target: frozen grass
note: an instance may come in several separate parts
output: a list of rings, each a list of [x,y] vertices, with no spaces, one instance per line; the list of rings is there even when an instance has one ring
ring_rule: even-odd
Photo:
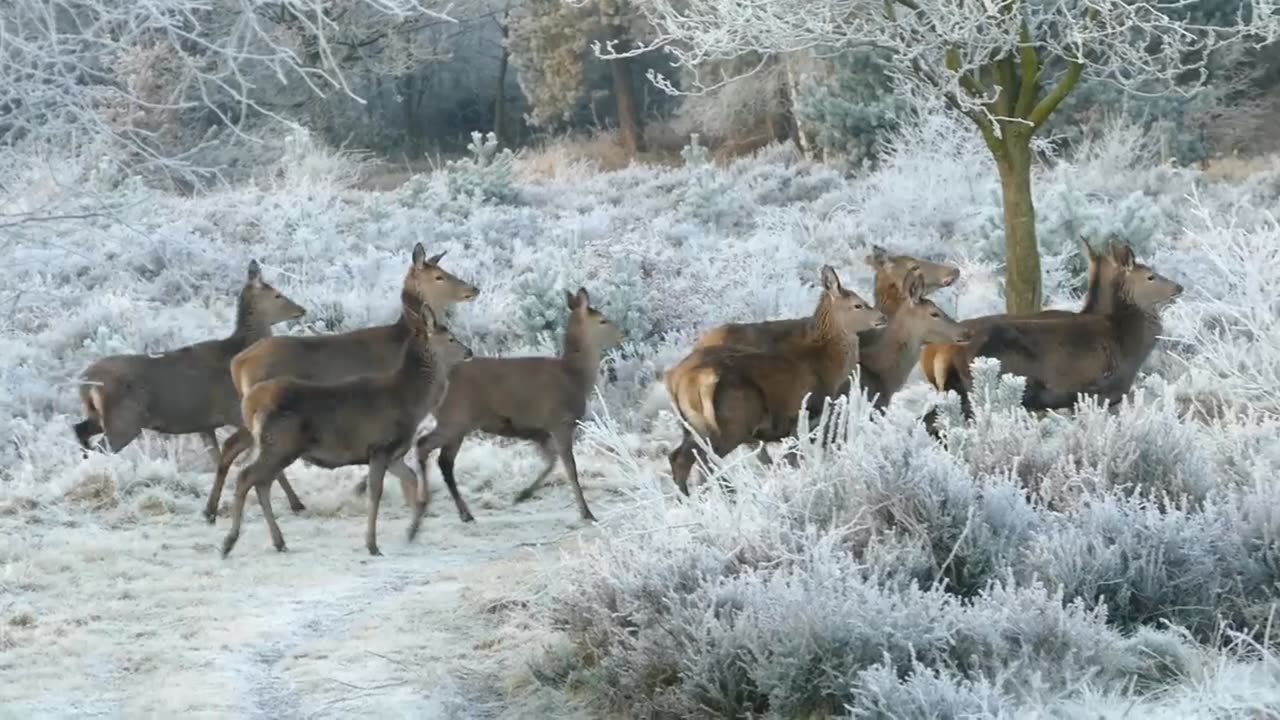
[[[939,117],[906,129],[881,171],[850,179],[777,146],[723,167],[632,167],[605,173],[569,154],[519,157],[509,172],[491,167],[418,175],[389,193],[351,189],[360,168],[297,137],[288,160],[258,183],[189,199],[152,191],[105,164],[38,163],[0,215],[90,216],[4,225],[0,249],[10,270],[0,287],[0,438],[0,675],[0,705],[23,716],[84,714],[339,715],[358,713],[514,717],[625,712],[821,711],[898,717],[1043,714],[1173,717],[1280,709],[1268,627],[1277,576],[1279,310],[1271,293],[1280,229],[1264,211],[1280,196],[1275,174],[1228,186],[1190,171],[1151,167],[1141,134],[1110,127],[1072,157],[1040,170],[1036,186],[1050,306],[1077,307],[1081,289],[1076,237],[1122,236],[1152,265],[1189,286],[1188,296],[1166,314],[1168,340],[1152,359],[1144,393],[1116,415],[1085,407],[1077,417],[1030,418],[1002,404],[999,382],[976,427],[953,431],[945,450],[918,431],[918,410],[937,399],[915,380],[884,420],[850,419],[845,446],[826,455],[808,447],[802,468],[764,470],[736,455],[726,473],[741,492],[734,503],[713,490],[686,504],[674,499],[664,456],[679,434],[656,378],[703,330],[721,322],[796,316],[811,310],[818,265],[829,262],[859,292],[870,292],[867,244],[958,262],[963,280],[936,297],[960,317],[1001,310],[999,207],[994,172],[968,129]],[[416,240],[483,293],[455,309],[449,323],[481,354],[554,353],[564,321],[563,291],[583,284],[628,337],[608,358],[577,464],[602,526],[583,531],[564,483],[549,486],[531,506],[510,502],[540,463],[531,448],[475,438],[463,446],[457,470],[478,523],[462,527],[433,471],[433,513],[418,543],[383,542],[389,557],[370,561],[360,546],[365,501],[349,495],[359,470],[291,469],[308,511],[295,518],[277,502],[290,553],[276,556],[251,504],[243,546],[225,563],[216,557],[221,533],[198,517],[213,469],[197,439],[146,435],[118,456],[81,459],[69,426],[79,419],[73,377],[102,353],[163,349],[228,333],[235,288],[250,257],[258,258],[268,279],[310,311],[293,333],[352,329],[394,318],[397,288]],[[381,535],[399,540],[407,514],[394,488],[384,497]]]

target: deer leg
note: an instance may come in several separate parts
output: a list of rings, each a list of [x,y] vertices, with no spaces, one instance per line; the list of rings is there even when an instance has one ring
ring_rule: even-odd
[[[579,481],[573,450],[573,437],[574,427],[572,425],[555,430],[552,436],[572,485],[580,515],[583,520],[590,522],[596,522],[596,518],[592,514],[585,500]]]
[[[550,435],[538,442],[538,450],[544,462],[544,466],[532,483],[523,489],[516,496],[513,502],[518,503],[524,502],[532,498],[535,492],[540,488],[555,466],[557,459],[556,447]]]
[[[267,460],[260,452],[258,457],[240,472],[237,478],[236,491],[231,514],[232,524],[223,542],[222,557],[226,557],[237,542],[242,524],[244,508],[249,490],[258,484],[258,478],[265,477],[270,478],[272,474],[267,466]]]
[[[221,454],[218,441],[215,432],[211,430],[199,432],[209,454],[215,467],[220,463]]]
[[[407,507],[412,510],[416,504],[418,492],[418,479],[410,467],[400,460],[393,460],[389,463],[387,471],[399,480],[402,494]]]
[[[369,494],[368,515],[366,534],[366,546],[371,556],[382,556],[381,552],[377,546],[376,537],[377,516],[383,489],[384,476],[389,464],[389,459],[386,453],[382,451],[372,453],[369,460],[367,480]]]
[[[456,506],[460,519],[464,522],[473,522],[474,518],[461,495],[457,485],[454,470],[456,457],[464,438],[458,438],[440,446],[437,462],[446,485]]]
[[[290,505],[291,512],[296,514],[306,510],[305,506],[295,492],[284,473],[283,468],[276,474],[275,479],[280,485],[285,494]]]
[[[272,475],[264,474],[259,476],[254,484],[260,507],[275,548],[278,552],[285,552],[286,548],[284,540],[275,518],[270,499],[270,491],[273,479]]]
[[[682,441],[668,456],[673,479],[677,487],[685,496],[689,496],[688,481],[696,460],[694,453],[694,440],[689,432],[685,429]]]
[[[121,413],[116,413],[105,417],[102,422],[107,451],[113,454],[118,453],[126,447],[140,434],[142,429],[140,424],[134,421],[132,417],[120,417]]]
[[[88,457],[92,447],[90,441],[92,437],[103,432],[103,428],[96,419],[90,417],[79,423],[73,424],[73,430],[82,449],[82,457]]]
[[[214,482],[207,500],[204,516],[209,524],[215,524],[217,511],[226,478],[233,462],[243,451],[252,445],[252,438],[246,429],[238,427],[227,439],[217,463]]]

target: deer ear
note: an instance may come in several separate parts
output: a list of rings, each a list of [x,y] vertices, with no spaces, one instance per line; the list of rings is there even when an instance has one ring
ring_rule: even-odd
[[[911,304],[918,304],[923,300],[925,287],[923,275],[917,271],[910,271],[906,277],[904,290],[908,299]]]
[[[424,265],[425,257],[425,250],[421,242],[415,244],[412,254],[412,261],[415,266],[420,266]]]
[[[839,293],[842,289],[842,285],[840,280],[833,267],[829,265],[824,265],[821,270],[821,278],[823,287],[826,292],[834,295]]]
[[[1126,244],[1115,244],[1113,247],[1113,257],[1120,266],[1127,271],[1133,269],[1136,264],[1136,259],[1133,251],[1130,245]]]
[[[864,258],[864,262],[873,269],[878,269],[889,262],[889,256],[886,249],[878,245],[873,245],[870,247],[871,253]]]
[[[1079,237],[1078,242],[1081,252],[1088,262],[1092,264],[1096,261],[1098,254],[1093,249],[1089,242],[1083,237]]]
[[[580,286],[578,290],[577,289],[576,299],[580,307],[586,309],[590,304],[590,297],[588,292],[585,288]]]
[[[247,276],[247,280],[252,283],[257,284],[261,284],[261,273],[259,264],[256,259],[252,259],[248,265]]]
[[[440,261],[447,251],[443,251],[425,260],[427,265],[438,265]]]

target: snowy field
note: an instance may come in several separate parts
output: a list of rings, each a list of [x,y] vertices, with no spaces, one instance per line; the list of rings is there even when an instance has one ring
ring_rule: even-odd
[[[1046,285],[1055,307],[1077,308],[1083,286],[1077,238],[1128,240],[1143,261],[1189,288],[1165,316],[1167,338],[1151,359],[1137,400],[1114,415],[1088,408],[1078,417],[1031,418],[1009,407],[1008,387],[994,385],[976,424],[945,450],[925,436],[916,418],[924,402],[942,401],[915,375],[887,418],[871,420],[855,401],[842,448],[827,455],[806,446],[800,468],[762,468],[735,455],[722,470],[742,492],[733,503],[712,489],[687,502],[676,499],[665,459],[679,432],[655,379],[706,329],[722,322],[800,316],[812,309],[819,265],[834,264],[846,285],[870,297],[869,244],[958,264],[963,278],[933,297],[959,319],[1001,310],[1001,208],[989,155],[967,128],[937,117],[905,132],[883,168],[848,178],[775,147],[726,167],[643,168],[604,173],[546,151],[487,168],[458,164],[382,193],[355,189],[352,163],[301,141],[260,183],[192,198],[154,192],[105,164],[84,168],[51,160],[37,166],[2,211],[65,218],[0,227],[5,276],[0,285],[0,438],[0,717],[379,717],[828,716],[1276,717],[1280,712],[1280,673],[1271,626],[1280,573],[1280,310],[1273,289],[1280,265],[1279,167],[1239,184],[1210,181],[1195,171],[1156,166],[1139,130],[1118,126],[1048,166],[1035,179]],[[609,357],[578,447],[578,468],[598,526],[581,524],[562,472],[529,503],[511,502],[541,463],[533,447],[471,437],[458,458],[458,479],[478,521],[462,525],[432,463],[433,507],[416,542],[404,541],[408,514],[393,481],[384,495],[379,527],[384,558],[369,557],[363,545],[365,502],[350,491],[362,472],[295,466],[288,472],[308,510],[294,516],[277,490],[274,503],[290,552],[276,554],[252,498],[239,546],[226,561],[218,556],[231,490],[215,527],[199,516],[214,470],[198,438],[145,435],[119,455],[81,457],[70,427],[80,419],[74,376],[102,354],[161,350],[228,334],[246,262],[257,257],[266,279],[309,311],[285,333],[342,331],[390,321],[415,241],[483,292],[450,312],[452,329],[481,355],[554,354],[564,325],[563,291],[584,285],[627,338]]]

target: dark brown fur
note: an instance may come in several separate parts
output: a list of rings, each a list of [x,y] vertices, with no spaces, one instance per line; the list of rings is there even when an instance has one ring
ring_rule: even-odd
[[[330,382],[357,375],[389,372],[398,366],[401,350],[411,334],[411,319],[403,311],[395,323],[328,335],[272,337],[253,344],[231,360],[231,375],[237,392],[243,397],[253,385],[272,378],[285,376],[318,382]],[[453,304],[474,299],[480,292],[476,287],[447,272],[438,264],[444,253],[428,258],[419,242],[413,249],[412,262],[402,286],[402,294],[407,294],[409,308],[425,302],[437,316],[443,317],[445,309]],[[221,493],[232,462],[252,444],[247,428],[239,428],[227,440],[205,511],[207,522],[214,523]],[[409,468],[398,462],[389,471],[403,481],[413,478]]]
[[[450,367],[471,357],[471,352],[438,323],[428,304],[404,308],[410,320],[410,336],[402,346],[400,363],[390,372],[362,375],[326,383],[283,377],[256,383],[242,400],[242,426],[250,429],[256,451],[254,459],[238,476],[232,515],[232,525],[223,543],[222,556],[226,557],[238,539],[248,490],[255,489],[276,550],[284,551],[286,546],[270,506],[270,487],[280,471],[299,458],[326,469],[367,464],[370,494],[365,546],[371,555],[382,555],[376,544],[376,524],[385,471],[407,453],[420,422],[437,406],[447,390]],[[425,482],[415,487],[413,480],[401,479],[402,491],[424,510],[428,499]]]
[[[235,329],[228,338],[202,342],[154,355],[144,354],[114,355],[97,360],[83,372],[79,393],[87,418],[73,427],[85,453],[90,449],[92,436],[102,433],[110,452],[118,452],[128,445],[145,429],[167,434],[200,433],[216,466],[222,460],[214,430],[224,426],[238,426],[240,417],[239,399],[227,366],[231,358],[259,339],[270,336],[272,324],[303,316],[306,310],[262,280],[257,260],[249,264],[247,279],[239,294]],[[305,509],[290,486],[282,484],[294,512]]]
[[[530,498],[553,470],[557,457],[562,461],[574,491],[580,517],[594,522],[580,486],[572,445],[577,422],[584,416],[590,394],[595,384],[603,351],[622,340],[619,329],[591,304],[588,292],[582,287],[574,294],[565,293],[570,313],[561,357],[478,358],[455,368],[449,379],[449,392],[435,413],[436,427],[416,443],[421,475],[425,477],[427,460],[432,452],[439,449],[438,466],[464,523],[473,519],[458,490],[454,473],[456,456],[465,437],[474,432],[528,440],[537,444],[546,464],[535,480],[515,497],[516,503]],[[415,533],[422,514],[416,513],[411,533]]]

